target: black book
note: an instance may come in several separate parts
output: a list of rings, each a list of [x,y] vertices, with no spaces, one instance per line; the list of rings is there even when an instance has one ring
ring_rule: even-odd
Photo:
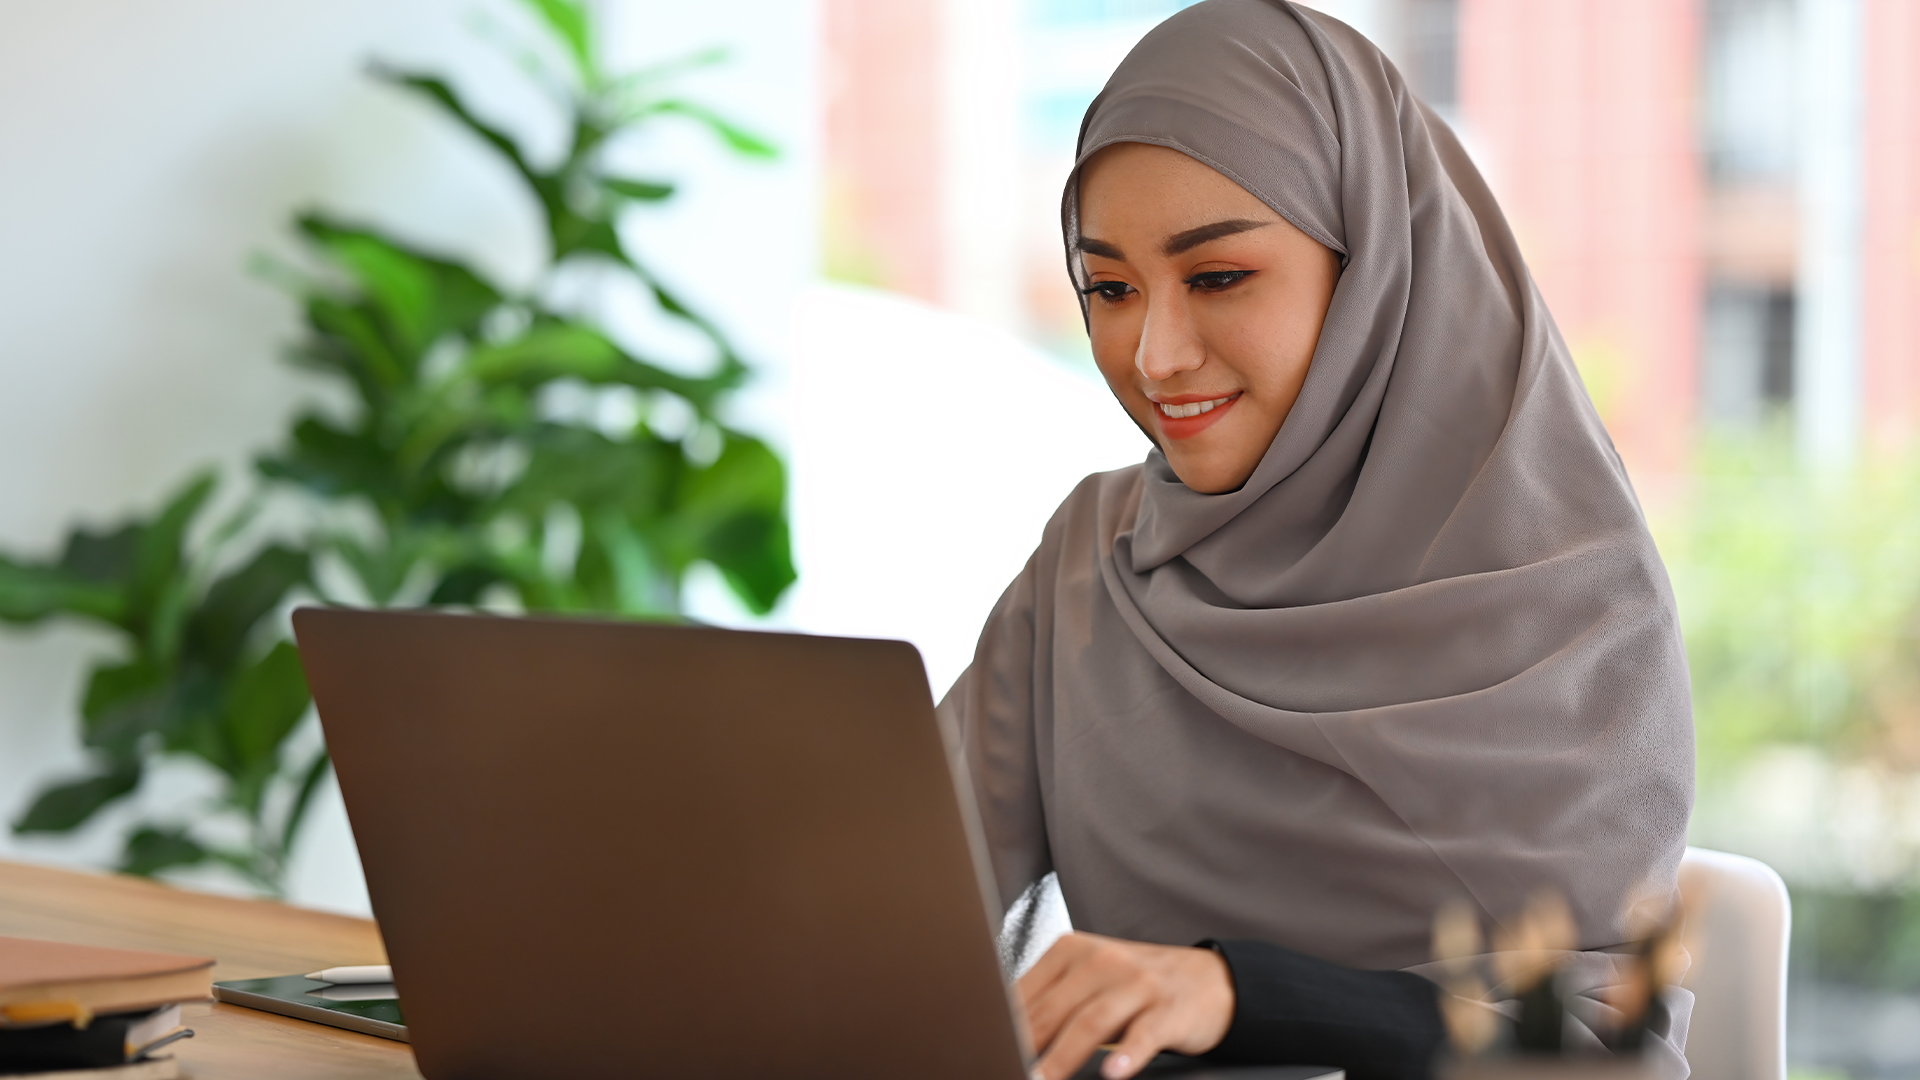
[[[0,1027],[0,1075],[116,1066],[137,1060],[149,1052],[192,1033],[180,1026],[180,1006],[171,1005],[152,1010],[96,1016],[83,1028],[67,1023],[19,1027]]]

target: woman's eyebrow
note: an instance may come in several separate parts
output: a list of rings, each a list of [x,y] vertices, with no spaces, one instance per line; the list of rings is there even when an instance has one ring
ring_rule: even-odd
[[[1178,255],[1207,242],[1227,236],[1268,226],[1271,222],[1248,219],[1229,219],[1189,229],[1173,235],[1163,245],[1163,253],[1168,256]],[[1122,261],[1126,258],[1118,247],[1108,242],[1082,235],[1074,241],[1075,250],[1100,257]]]
[[[1248,219],[1232,219],[1216,222],[1180,232],[1167,239],[1163,245],[1163,253],[1168,256],[1178,255],[1207,242],[1227,236],[1268,226],[1271,222]]]

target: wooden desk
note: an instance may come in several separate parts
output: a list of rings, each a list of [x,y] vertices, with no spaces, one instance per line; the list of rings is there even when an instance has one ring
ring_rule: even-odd
[[[285,975],[337,965],[383,963],[386,954],[372,921],[305,910],[281,904],[194,893],[134,878],[83,873],[0,861],[0,934],[124,948],[147,949],[215,957],[215,981]],[[184,1074],[198,1080],[321,1080],[419,1080],[411,1052],[404,1044],[220,1003],[186,1005],[184,1022],[197,1037],[176,1045]]]

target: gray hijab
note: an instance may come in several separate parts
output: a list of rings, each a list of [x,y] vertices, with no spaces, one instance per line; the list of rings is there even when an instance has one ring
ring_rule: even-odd
[[[1054,871],[1076,928],[1139,940],[1188,944],[1207,937],[1258,937],[1356,967],[1406,968],[1428,960],[1432,915],[1448,899],[1470,899],[1495,923],[1550,886],[1571,901],[1584,950],[1623,943],[1630,904],[1672,896],[1692,798],[1690,687],[1670,587],[1626,476],[1492,196],[1454,136],[1370,42],[1335,19],[1281,0],[1208,0],[1169,18],[1133,49],[1086,114],[1077,161],[1119,141],[1166,145],[1215,168],[1343,257],[1344,266],[1300,397],[1251,479],[1232,494],[1200,495],[1182,484],[1156,449],[1142,465],[1087,478],[1057,511],[1030,562],[990,615],[972,665],[941,705],[960,735],[1005,903]],[[1075,254],[1077,178],[1068,180],[1063,213],[1072,274],[1083,276]]]

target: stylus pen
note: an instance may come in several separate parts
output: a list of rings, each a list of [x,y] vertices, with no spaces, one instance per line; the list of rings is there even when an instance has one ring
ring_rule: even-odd
[[[387,965],[335,966],[303,976],[312,980],[339,985],[344,984],[368,984],[389,983],[393,981],[391,967]]]

